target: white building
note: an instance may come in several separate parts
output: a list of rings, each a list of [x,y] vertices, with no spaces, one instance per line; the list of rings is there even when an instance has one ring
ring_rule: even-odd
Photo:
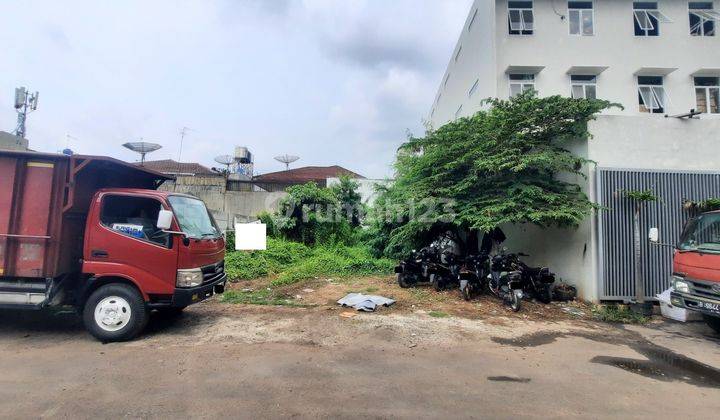
[[[621,187],[628,189],[651,188],[664,200],[648,207],[644,215],[644,228],[659,223],[667,242],[677,238],[681,226],[681,199],[701,199],[720,195],[720,159],[716,156],[720,139],[720,32],[720,1],[657,0],[637,2],[626,0],[563,1],[557,0],[475,0],[471,9],[427,117],[434,128],[460,117],[469,116],[481,109],[481,100],[490,97],[507,98],[516,93],[533,87],[541,96],[558,95],[601,98],[622,104],[625,110],[610,109],[589,124],[593,139],[576,147],[576,152],[598,163],[586,169],[587,179],[576,179],[592,200],[611,208],[588,219],[579,229],[542,231],[531,226],[518,227],[523,233],[512,235],[511,247],[531,253],[534,262],[546,264],[566,280],[577,285],[582,296],[590,300],[625,299],[632,295],[632,241],[617,215],[627,213],[627,206],[617,199],[616,191]],[[644,246],[647,290],[655,292],[665,286],[669,274],[670,250]],[[693,109],[702,113],[695,118],[675,118]],[[703,178],[699,187],[693,183],[698,176]]]

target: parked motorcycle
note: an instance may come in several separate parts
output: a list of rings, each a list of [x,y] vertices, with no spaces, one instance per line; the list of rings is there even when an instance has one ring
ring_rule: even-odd
[[[488,266],[489,256],[485,253],[477,255],[470,255],[466,257],[460,269],[459,274],[460,291],[464,299],[468,302],[473,297],[482,293],[486,287],[488,271]]]
[[[509,263],[513,270],[520,272],[521,276],[524,294],[534,298],[541,302],[546,304],[551,302],[552,298],[552,287],[555,280],[555,275],[546,267],[530,267],[519,259],[520,256],[530,256],[522,253],[508,255]]]
[[[512,254],[501,254],[492,257],[489,262],[490,272],[488,275],[488,288],[493,294],[501,299],[510,306],[513,311],[517,312],[521,309],[523,294],[523,286],[522,275],[520,271],[514,270],[514,258]]]
[[[395,268],[395,272],[397,275],[397,281],[401,288],[407,288],[412,287],[420,283],[429,282],[430,280],[428,270],[428,266],[430,259],[430,249],[427,247],[417,251],[413,250],[411,254],[408,258],[401,260]]]

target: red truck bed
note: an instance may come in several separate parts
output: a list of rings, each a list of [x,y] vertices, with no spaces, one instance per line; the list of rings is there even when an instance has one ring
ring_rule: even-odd
[[[113,187],[155,189],[164,181],[171,177],[131,164],[108,157],[79,155],[71,156],[19,151],[0,151],[0,277],[29,278],[54,278],[66,273],[79,271],[85,220],[90,201],[97,189]]]

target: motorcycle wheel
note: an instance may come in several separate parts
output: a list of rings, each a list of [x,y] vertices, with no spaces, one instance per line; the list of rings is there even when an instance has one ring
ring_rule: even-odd
[[[470,284],[467,284],[462,290],[462,295],[465,301],[470,301],[471,299],[471,288]]]
[[[550,284],[544,284],[540,289],[538,295],[538,300],[543,303],[545,304],[549,304],[552,300],[552,288]]]
[[[407,280],[405,273],[398,273],[397,275],[397,279],[398,283],[401,288],[407,288],[411,287],[411,285]]]
[[[433,277],[432,284],[435,291],[439,292],[443,290],[443,285],[440,278],[438,276],[434,276],[436,277]]]
[[[521,299],[517,291],[513,290],[510,293],[510,301],[509,299],[510,306],[513,311],[514,312],[518,312],[521,308]]]

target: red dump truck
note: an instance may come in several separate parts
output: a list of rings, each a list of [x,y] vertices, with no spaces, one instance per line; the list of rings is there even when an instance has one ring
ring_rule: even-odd
[[[224,268],[225,241],[223,235],[203,202],[193,196],[157,191],[158,187],[168,176],[108,157],[96,156],[70,156],[32,152],[0,151],[0,308],[39,309],[50,306],[71,305],[77,308],[88,331],[101,341],[120,341],[132,339],[145,328],[151,310],[175,312],[224,290],[226,279]]]
[[[709,211],[692,218],[688,221],[674,250],[671,299],[671,305],[701,313],[707,324],[720,334],[720,211]],[[658,242],[658,231],[656,227],[650,230],[650,241]]]

